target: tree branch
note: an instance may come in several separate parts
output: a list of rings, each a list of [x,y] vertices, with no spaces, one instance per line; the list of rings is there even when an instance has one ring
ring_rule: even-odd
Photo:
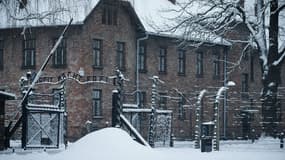
[[[281,48],[279,53],[277,54],[280,55],[278,59],[272,63],[273,66],[277,66],[281,64],[282,64],[283,60],[284,62],[285,56],[285,43],[283,43],[283,45],[279,48]]]
[[[281,5],[280,8],[279,6],[277,10],[278,14],[284,9],[285,9],[285,4]]]

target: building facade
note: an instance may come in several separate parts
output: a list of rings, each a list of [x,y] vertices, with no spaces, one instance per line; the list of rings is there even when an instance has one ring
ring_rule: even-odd
[[[124,103],[137,104],[142,108],[150,108],[152,83],[150,77],[156,75],[164,82],[158,85],[157,109],[163,109],[172,110],[172,132],[175,137],[183,139],[194,139],[197,95],[204,89],[208,90],[202,102],[202,122],[208,122],[213,120],[213,105],[218,89],[225,85],[226,81],[234,81],[237,85],[227,90],[227,96],[220,100],[220,115],[221,136],[227,138],[240,138],[249,137],[251,130],[255,129],[258,135],[262,130],[261,103],[259,99],[259,93],[262,87],[260,80],[261,74],[259,67],[258,57],[250,52],[243,57],[243,61],[239,65],[234,65],[240,58],[240,54],[243,46],[236,44],[209,42],[203,44],[198,47],[181,47],[176,37],[148,32],[132,3],[125,1],[108,2],[99,0],[81,22],[72,24],[48,65],[35,88],[35,92],[49,93],[59,85],[54,83],[68,77],[72,77],[77,80],[65,80],[66,96],[67,128],[67,139],[76,140],[91,131],[87,126],[91,121],[91,130],[95,130],[111,126],[112,108],[112,90],[116,89],[111,78],[115,74],[114,70],[119,69],[128,80],[124,84]],[[0,29],[0,89],[17,94],[17,101],[9,101],[6,108],[6,124],[13,119],[16,112],[20,110],[17,106],[21,97],[21,90],[18,80],[28,72],[36,73],[52,48],[63,29],[64,25],[47,25],[27,28],[23,35],[23,28],[9,27]],[[280,88],[280,118],[278,132],[284,131],[285,126],[282,117],[284,109],[284,101],[281,97],[285,94],[284,83]],[[138,128],[147,139],[146,131],[149,125],[140,113],[141,122]],[[246,36],[247,32],[241,29],[231,32],[228,36]],[[78,81],[83,82],[94,81],[91,83],[78,83]],[[285,77],[283,69],[282,77]]]

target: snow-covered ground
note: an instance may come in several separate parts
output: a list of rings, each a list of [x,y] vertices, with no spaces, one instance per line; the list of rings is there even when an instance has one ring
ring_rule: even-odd
[[[201,153],[200,150],[193,149],[193,143],[183,142],[175,142],[175,148],[154,148],[154,149],[141,145],[134,141],[132,139],[125,131],[117,128],[107,128],[89,134],[73,144],[70,144],[66,150],[55,151],[55,150],[45,152],[41,150],[33,151],[30,150],[24,151],[19,150],[14,153],[8,151],[0,152],[0,160],[192,160],[190,159],[197,160],[285,160],[285,149],[279,149],[279,140],[270,138],[261,138],[253,144],[249,141],[222,141],[220,147],[220,151]]]

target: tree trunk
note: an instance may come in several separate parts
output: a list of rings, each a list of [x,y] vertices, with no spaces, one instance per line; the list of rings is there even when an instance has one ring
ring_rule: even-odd
[[[268,60],[267,65],[262,67],[263,69],[263,91],[262,98],[263,102],[262,106],[263,124],[263,130],[267,136],[268,135],[274,136],[277,132],[276,128],[278,123],[277,112],[278,104],[277,93],[278,87],[281,81],[280,70],[280,64],[276,66],[271,64],[279,58],[278,51],[278,14],[276,11],[278,8],[278,0],[272,0],[270,3],[270,22],[269,27],[269,43]]]

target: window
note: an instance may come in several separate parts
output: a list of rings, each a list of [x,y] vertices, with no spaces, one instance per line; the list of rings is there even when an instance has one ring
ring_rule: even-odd
[[[31,36],[29,35],[28,37],[27,35],[23,41],[23,63],[22,65],[24,69],[34,69],[35,67],[35,39]]]
[[[93,42],[93,67],[96,68],[102,68],[102,53],[103,55],[102,46],[102,40],[96,39],[94,39]]]
[[[58,89],[53,89],[53,103],[56,107],[58,105],[60,108],[59,103],[60,105],[60,94]]]
[[[185,75],[185,63],[186,59],[185,50],[178,50],[178,75]]]
[[[219,79],[220,77],[220,55],[218,53],[214,53],[213,58],[213,67],[214,71],[213,78],[215,79]]]
[[[93,91],[92,98],[93,104],[92,102],[93,114],[94,117],[98,117],[102,116],[102,91],[98,89],[94,89]]]
[[[140,93],[139,91],[139,107],[141,108],[145,108],[146,106],[146,92],[145,91],[141,91]],[[148,116],[147,117],[147,113],[143,112],[139,114],[142,120],[146,120]]]
[[[146,103],[146,92],[145,91],[141,91],[140,93],[139,91],[139,104],[142,106],[140,107],[144,107]]]
[[[3,70],[4,66],[4,40],[1,40],[0,38],[0,70]]]
[[[61,43],[60,43],[55,52],[53,56],[53,66],[57,68],[62,68],[66,67],[66,39],[62,39]],[[55,39],[54,41],[54,45],[56,43],[57,39]]]
[[[167,53],[167,49],[165,48],[160,48],[159,57],[159,73],[166,73],[167,63],[167,55],[166,57]]]
[[[111,25],[117,25],[117,8],[114,6],[110,5],[106,5],[103,7],[102,20],[102,24]]]
[[[248,94],[248,86],[249,88],[248,83],[248,74],[247,73],[243,73],[241,79],[242,77],[241,82],[241,93],[242,99],[248,99],[249,95]]]
[[[117,42],[117,67],[121,70],[125,70],[125,43],[123,42]]]
[[[198,52],[197,54],[196,65],[196,76],[198,77],[202,77],[203,75],[203,53],[202,52]]]
[[[159,93],[159,108],[163,109],[167,109],[167,105],[166,107],[167,101],[167,94],[165,93]]]
[[[139,49],[139,60],[138,65],[140,73],[141,72],[146,72],[146,44],[142,43],[144,44],[140,44]]]
[[[254,82],[254,56],[252,53],[250,56],[250,78],[251,82]]]
[[[179,120],[185,120],[186,118],[186,112],[184,106],[186,102],[185,97],[184,96],[180,96],[180,99],[178,103],[178,116]]]

